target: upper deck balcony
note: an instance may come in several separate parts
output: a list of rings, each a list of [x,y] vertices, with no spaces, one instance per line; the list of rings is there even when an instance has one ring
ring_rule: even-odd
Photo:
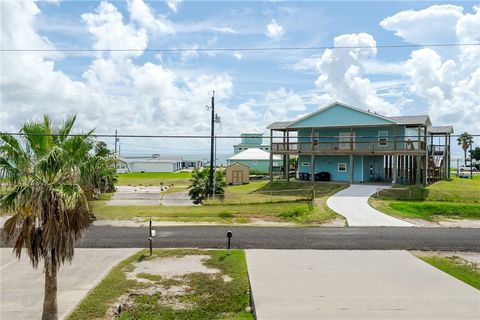
[[[349,141],[351,137],[340,137],[340,139],[329,138],[331,140],[321,139],[314,139],[313,141],[277,142],[272,142],[272,152],[279,154],[308,154],[327,155],[356,154],[360,155],[375,154],[381,155],[388,154],[425,154],[426,150],[426,145],[425,141],[418,141],[418,139],[411,137],[407,139],[403,138],[397,138],[392,140],[373,138],[362,138],[362,140],[355,140]]]

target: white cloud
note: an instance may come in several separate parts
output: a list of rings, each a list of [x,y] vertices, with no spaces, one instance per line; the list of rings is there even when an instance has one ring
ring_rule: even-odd
[[[233,53],[234,58],[238,60],[240,60],[244,57],[243,56],[240,52],[237,51]]]
[[[137,57],[141,55],[147,46],[148,37],[144,28],[138,29],[129,24],[124,24],[122,15],[113,4],[102,1],[95,10],[95,13],[87,13],[80,15],[87,25],[89,31],[95,38],[95,42],[93,48],[98,50],[119,49],[136,50],[134,51],[128,51],[112,52],[111,57],[126,57],[130,56]]]
[[[423,99],[424,103],[428,105],[428,111],[435,124],[452,125],[459,130],[469,130],[477,133],[480,129],[480,50],[479,46],[462,46],[457,49],[448,51],[434,48],[426,48],[412,51],[410,58],[404,65],[407,74],[410,80],[409,91],[413,94]],[[480,39],[480,6],[473,6],[473,13],[464,14],[463,7],[451,5],[439,5],[416,11],[412,10],[404,11],[383,20],[381,25],[388,30],[395,31],[395,34],[410,42],[417,43],[478,43]]]
[[[380,22],[380,26],[387,30],[392,31],[398,36],[408,42],[421,44],[438,43],[451,43],[456,41],[455,27],[458,21],[463,15],[463,7],[454,5],[447,4],[445,5],[435,5],[422,10],[415,11],[413,10],[402,11],[392,16],[386,18]]]
[[[265,34],[269,37],[273,39],[276,39],[282,37],[284,34],[284,30],[282,26],[277,23],[275,19],[272,19],[270,23],[266,26],[266,30]]]
[[[150,7],[141,0],[130,0],[128,3],[128,10],[129,10],[131,19],[154,34],[155,35],[160,36],[168,34],[172,34],[175,32],[171,22],[163,15],[156,15]]]
[[[171,134],[209,134],[209,112],[205,109],[212,91],[216,91],[217,111],[226,120],[223,125],[225,132],[235,132],[249,126],[261,117],[262,113],[244,104],[236,106],[228,105],[233,93],[233,81],[228,74],[205,73],[189,70],[189,77],[180,77],[177,70],[165,67],[159,59],[141,64],[136,64],[133,59],[142,55],[142,50],[147,47],[149,39],[143,28],[128,22],[112,3],[102,2],[93,12],[82,15],[87,28],[94,38],[93,48],[102,49],[116,48],[118,43],[126,43],[140,49],[133,53],[103,52],[95,57],[84,73],[82,81],[75,81],[62,72],[56,70],[52,55],[47,52],[3,54],[0,62],[2,71],[1,86],[2,90],[0,117],[3,130],[16,130],[19,124],[32,117],[38,118],[45,113],[57,120],[67,114],[78,114],[78,126],[84,129],[95,127],[99,133],[111,132],[118,127],[123,133],[140,134],[154,133]],[[2,18],[1,40],[3,48],[21,48],[30,47],[54,49],[53,45],[37,33],[35,19],[40,11],[35,2],[19,2],[10,1],[1,3],[5,19]],[[152,145],[174,148],[190,148],[191,140],[155,140]],[[208,141],[198,140],[196,148],[207,147]],[[129,139],[121,139],[127,143],[140,143]]]
[[[181,53],[181,60],[184,62],[186,62],[193,59],[198,57],[199,55],[198,51],[196,50],[200,47],[199,46],[198,44],[193,44],[191,45],[187,45],[183,47],[188,48],[189,48],[189,50],[183,51]]]
[[[316,59],[316,69],[319,73],[319,77],[315,82],[317,88],[329,95],[332,100],[337,100],[364,108],[374,110],[386,115],[394,115],[399,113],[399,108],[393,104],[385,100],[378,96],[375,86],[369,79],[364,76],[365,70],[363,66],[368,59],[373,59],[377,53],[376,42],[371,34],[361,33],[359,34],[346,34],[335,37],[334,42],[334,47],[362,47],[364,48],[349,49],[325,50],[321,56]],[[303,63],[301,67],[312,65],[312,60],[307,63]]]
[[[454,124],[457,128],[461,128],[477,133],[480,127],[480,63],[476,63],[476,69],[472,72],[466,74],[459,70],[457,63],[461,63],[450,59],[444,61],[433,49],[421,49],[412,52],[411,58],[407,61],[406,66],[407,72],[411,78],[411,83],[410,88],[411,92],[425,99],[429,107],[429,113],[433,121],[439,124]]]
[[[173,12],[177,13],[178,9],[179,6],[182,1],[183,0],[166,0],[167,5]]]

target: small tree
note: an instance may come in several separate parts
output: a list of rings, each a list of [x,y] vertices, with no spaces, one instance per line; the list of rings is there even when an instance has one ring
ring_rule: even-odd
[[[464,163],[466,166],[467,156],[467,152],[469,148],[473,143],[473,136],[466,132],[463,132],[457,139],[458,145],[462,145],[461,146],[464,152]]]
[[[477,160],[475,161],[480,161],[480,147],[476,147],[476,148],[470,151],[470,156],[471,158]]]
[[[214,191],[210,188],[209,181],[209,168],[200,169],[196,168],[193,172],[190,180],[189,193],[190,198],[197,204],[201,203]],[[226,184],[223,171],[217,170],[215,172],[215,194],[223,194]]]

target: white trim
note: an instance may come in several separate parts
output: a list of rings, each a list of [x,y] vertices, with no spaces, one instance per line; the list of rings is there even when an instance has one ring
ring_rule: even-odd
[[[340,172],[344,173],[348,171],[347,163],[340,162],[338,163],[337,164],[337,171]],[[345,170],[340,170],[340,165],[344,165],[345,166]]]
[[[364,157],[362,154],[361,159],[362,159],[361,164],[361,169],[362,167],[361,174],[361,180],[363,183],[364,179]]]

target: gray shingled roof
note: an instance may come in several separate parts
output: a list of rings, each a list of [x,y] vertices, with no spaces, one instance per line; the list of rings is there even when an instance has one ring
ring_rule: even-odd
[[[283,129],[287,127],[293,121],[285,121],[281,122],[275,122],[271,124],[266,128],[268,129]]]
[[[415,115],[413,116],[398,116],[390,117],[388,118],[403,124],[408,125],[427,124],[427,120],[429,120],[429,116],[427,115]]]
[[[439,134],[446,133],[452,134],[454,131],[452,126],[432,126],[428,128],[428,132],[435,134],[435,133]]]

